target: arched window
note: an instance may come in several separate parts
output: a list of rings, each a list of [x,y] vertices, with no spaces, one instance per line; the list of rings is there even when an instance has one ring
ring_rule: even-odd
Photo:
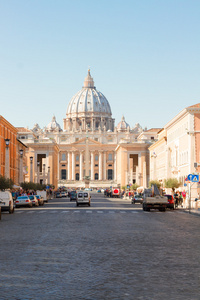
[[[112,154],[109,154],[108,156],[108,160],[111,161],[112,161],[113,157],[112,159]]]
[[[96,174],[95,172],[95,180],[98,180],[98,176],[99,177],[97,172]]]
[[[79,155],[76,155],[76,161],[79,161]]]
[[[79,181],[79,173],[76,173],[76,181]]]
[[[99,158],[98,155],[95,155],[95,161],[98,161]]]
[[[62,158],[61,159],[62,161],[66,161],[66,154],[62,154]]]
[[[113,178],[113,170],[112,169],[108,169],[108,180],[112,180]]]

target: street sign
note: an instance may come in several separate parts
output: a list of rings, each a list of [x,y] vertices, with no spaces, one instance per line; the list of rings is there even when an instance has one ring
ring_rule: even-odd
[[[131,186],[127,185],[127,189],[131,188],[129,187]]]
[[[193,182],[199,182],[199,175],[193,175],[192,183]]]
[[[186,187],[187,185],[185,182],[184,186]]]
[[[189,180],[187,181],[195,182],[199,182],[199,175],[195,174],[189,174],[187,178]]]
[[[188,181],[192,181],[193,175],[191,174],[189,174],[187,178]]]

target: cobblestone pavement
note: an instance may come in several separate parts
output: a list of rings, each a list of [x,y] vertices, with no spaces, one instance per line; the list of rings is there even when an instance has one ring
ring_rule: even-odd
[[[107,199],[100,194],[94,194],[92,198],[91,207],[84,206],[76,207],[75,202],[71,202],[67,199],[60,199],[52,200],[43,207],[28,209],[16,209],[13,215],[2,213],[2,219],[0,223],[0,299],[18,300],[41,299],[49,300],[64,299],[142,299],[169,300],[179,299],[200,300],[200,260],[199,256],[200,242],[199,230],[200,226],[200,217],[182,212],[178,210],[162,212],[155,211],[143,212],[140,205],[131,205],[129,200]]]

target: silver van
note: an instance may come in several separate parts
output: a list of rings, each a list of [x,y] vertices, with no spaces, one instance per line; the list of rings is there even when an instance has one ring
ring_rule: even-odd
[[[76,205],[79,206],[79,204],[88,204],[86,205],[90,206],[91,198],[90,193],[87,191],[79,191],[77,192]]]
[[[13,200],[11,192],[7,191],[0,191],[0,203],[1,211],[9,211],[9,213],[14,213],[14,207]]]

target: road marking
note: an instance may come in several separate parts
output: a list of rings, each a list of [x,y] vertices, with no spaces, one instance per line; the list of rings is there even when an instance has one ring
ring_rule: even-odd
[[[136,211],[131,211],[131,213],[139,213]]]
[[[19,214],[25,212],[23,211],[16,211],[14,212]]]
[[[125,213],[123,214],[127,213],[124,211],[120,211],[120,213]]]
[[[74,211],[74,213],[80,213],[80,211]]]
[[[38,213],[40,214],[48,212],[46,211],[39,211]]]
[[[57,211],[49,211],[49,213],[57,213]]]
[[[97,213],[103,213],[103,211],[97,211]]]
[[[86,211],[86,213],[92,213],[92,211]]]
[[[26,213],[30,214],[36,212],[34,211],[29,211]]]
[[[69,213],[69,211],[61,211],[61,213]]]

